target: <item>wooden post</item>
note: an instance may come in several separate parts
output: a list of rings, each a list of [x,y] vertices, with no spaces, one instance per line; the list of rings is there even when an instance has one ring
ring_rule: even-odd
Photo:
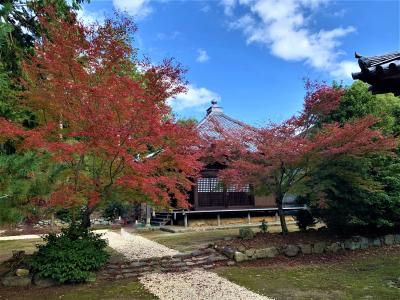
[[[220,226],[221,225],[220,214],[217,214],[217,225]]]
[[[187,228],[188,226],[188,221],[187,214],[184,214],[184,227]]]
[[[146,202],[146,227],[151,226],[151,208]]]
[[[248,224],[251,224],[251,219],[250,212],[248,212]]]

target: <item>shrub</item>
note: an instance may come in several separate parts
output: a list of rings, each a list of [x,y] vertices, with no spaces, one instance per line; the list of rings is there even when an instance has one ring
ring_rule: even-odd
[[[239,235],[241,239],[253,239],[255,234],[254,233],[252,229],[248,228],[240,228],[239,231]]]
[[[30,264],[34,272],[40,276],[46,278],[51,278],[61,283],[67,282],[70,283],[83,282],[92,277],[92,272],[98,270],[108,262],[109,255],[105,250],[107,243],[105,240],[101,239],[101,235],[95,234],[87,229],[77,225],[71,225],[70,227],[63,229],[60,235],[52,234],[47,235],[44,239],[46,243],[43,245],[38,245],[38,250],[33,256]]]
[[[74,218],[76,220],[81,220],[82,218],[82,209],[78,207],[79,208],[74,208],[64,209],[66,208],[61,209],[56,212],[56,216],[58,219],[67,223],[69,223],[73,222]]]
[[[263,219],[260,226],[259,227],[261,231],[263,234],[267,233],[268,229],[268,222]]]
[[[113,221],[119,217],[125,215],[127,212],[127,205],[119,202],[110,202],[104,210],[102,214],[102,215],[105,219],[109,221]]]
[[[296,218],[297,224],[299,228],[301,231],[305,231],[310,227],[311,227],[316,224],[317,221],[311,213],[310,211],[306,210],[301,210],[297,213]]]

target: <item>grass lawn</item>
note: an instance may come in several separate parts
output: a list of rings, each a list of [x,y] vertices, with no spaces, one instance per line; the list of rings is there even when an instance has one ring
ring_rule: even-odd
[[[105,299],[110,300],[114,299],[123,300],[144,300],[159,299],[151,294],[138,282],[131,280],[120,280],[111,282],[103,281],[99,281],[92,284],[67,285],[49,288],[33,288],[25,289],[5,288],[0,286],[0,300],[40,299],[57,300],[59,299],[68,300],[93,300],[91,299],[101,300]]]
[[[223,267],[215,271],[222,276],[257,293],[277,299],[383,299],[400,299],[400,248],[392,250],[381,250],[371,255],[366,253],[341,259],[336,262],[324,263],[319,260],[312,263],[301,263],[295,266],[281,265],[265,265],[261,267],[246,264],[236,267]]]
[[[171,248],[182,252],[195,250],[212,242],[223,240],[225,238],[234,238],[238,237],[239,233],[239,228],[232,229],[223,229],[204,231],[200,231],[177,233],[171,233],[158,230],[150,231],[141,231],[135,233],[157,242]],[[280,232],[280,226],[270,226],[269,232]],[[289,230],[292,231],[298,230],[297,226],[293,225],[289,225]],[[260,230],[257,228],[252,228],[253,232],[257,232]]]
[[[0,263],[5,261],[10,258],[11,258],[12,254],[12,250],[22,250],[26,251],[27,254],[32,254],[36,249],[35,245],[42,242],[42,240],[40,239],[29,239],[27,240],[20,240],[4,241],[0,241]]]

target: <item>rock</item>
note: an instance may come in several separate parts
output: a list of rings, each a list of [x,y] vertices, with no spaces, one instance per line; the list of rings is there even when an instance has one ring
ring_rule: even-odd
[[[191,252],[191,255],[194,256],[199,256],[203,254],[203,251],[199,250],[195,250]]]
[[[318,242],[314,244],[313,245],[312,253],[319,254],[323,253],[325,250],[326,246],[326,242]]]
[[[239,234],[240,238],[244,239],[245,240],[249,239],[253,239],[255,235],[252,229],[250,228],[246,228],[246,227],[244,228],[240,228],[239,230]]]
[[[228,261],[227,264],[227,266],[234,266],[236,263],[233,261]]]
[[[358,237],[354,237],[350,239],[346,239],[344,242],[344,248],[349,250],[353,250],[360,249],[361,245],[360,241],[359,241]]]
[[[300,244],[299,247],[302,253],[305,254],[311,254],[312,252],[312,245],[310,244]]]
[[[384,238],[384,244],[387,245],[393,245],[394,243],[394,235],[388,234],[390,235],[385,235]]]
[[[363,237],[359,237],[360,247],[361,249],[365,249],[369,247],[369,243],[368,238]]]
[[[205,269],[210,269],[214,267],[216,265],[213,264],[209,264],[211,265],[203,265],[202,268]]]
[[[207,262],[209,263],[213,263],[215,262],[227,260],[228,258],[224,256],[220,255],[211,255],[211,256],[207,258]]]
[[[269,247],[271,248],[257,249],[255,253],[255,257],[258,259],[265,258],[272,258],[278,255],[278,250],[275,248],[277,247]]]
[[[290,257],[294,257],[294,256],[298,255],[299,251],[299,247],[295,245],[288,245],[284,247],[283,252],[286,256]]]
[[[233,259],[235,252],[236,251],[232,248],[227,246],[228,247],[224,247],[222,250],[222,254],[223,254],[228,257],[228,258]]]
[[[20,269],[16,269],[15,274],[15,275],[19,277],[24,276],[28,276],[30,272],[29,269],[19,268]]]
[[[44,288],[58,285],[59,283],[53,279],[49,278],[44,278],[40,277],[37,275],[36,274],[33,278],[33,284],[35,284],[37,286],[42,287]]]
[[[395,244],[400,244],[400,234],[395,234],[394,236],[394,240]]]
[[[380,247],[382,244],[382,242],[380,238],[373,238],[369,239],[369,245],[375,247]]]
[[[31,283],[31,277],[29,276],[19,276],[21,277],[15,276],[6,276],[1,281],[4,286],[11,287],[25,287],[30,285]]]
[[[244,253],[246,251],[246,247],[242,245],[238,246],[237,250],[240,252]]]
[[[247,260],[247,256],[244,253],[236,251],[234,254],[234,260],[237,262],[242,262]]]
[[[179,258],[184,259],[189,258],[193,255],[190,253],[180,253],[173,255],[172,258]]]
[[[138,262],[134,262],[130,263],[131,264],[125,267],[129,268],[133,267],[135,268],[139,268],[149,265],[145,262],[137,261]]]
[[[254,254],[255,256],[256,249],[251,248],[245,251],[245,255],[249,258],[253,258]]]
[[[338,242],[336,242],[331,244],[326,247],[326,251],[329,252],[335,253],[341,250],[342,250],[341,244]]]

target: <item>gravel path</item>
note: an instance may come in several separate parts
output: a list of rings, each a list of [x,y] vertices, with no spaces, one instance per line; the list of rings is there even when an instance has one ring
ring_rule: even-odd
[[[250,291],[245,288],[233,283],[226,279],[219,276],[215,273],[201,269],[194,269],[188,272],[174,273],[149,273],[142,276],[139,280],[147,289],[161,300],[261,300],[270,300],[271,298],[262,296]],[[179,252],[143,237],[129,233],[121,228],[121,233],[111,232],[105,232],[104,237],[109,241],[109,246],[115,249],[129,259],[133,259],[158,257],[177,254]]]
[[[272,299],[257,294],[248,290],[221,277],[214,273],[200,269],[195,269],[191,271],[183,273],[150,273],[140,278],[140,282],[152,293],[162,300],[234,300],[265,300]]]
[[[127,259],[132,260],[144,258],[159,257],[178,254],[179,252],[143,237],[136,235],[131,234],[122,229],[120,233],[109,231],[104,234],[104,238],[108,240],[110,246],[118,252],[125,256]]]

